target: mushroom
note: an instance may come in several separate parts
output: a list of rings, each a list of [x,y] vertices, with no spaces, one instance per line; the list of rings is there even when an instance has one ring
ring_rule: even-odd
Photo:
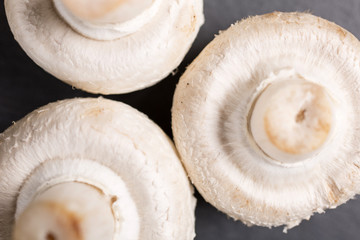
[[[360,43],[352,34],[333,23],[307,13],[274,13],[251,17],[235,24],[215,38],[192,63],[181,78],[174,96],[172,112],[172,126],[176,145],[190,178],[204,198],[221,211],[246,224],[271,227],[285,225],[285,230],[295,226],[315,212],[321,213],[328,208],[334,208],[350,199],[359,192],[360,180],[360,160],[359,155],[360,129],[356,126],[360,120],[359,108],[360,96]]]
[[[15,38],[28,55],[41,67],[58,78],[73,86],[89,92],[106,94],[123,93],[134,91],[153,85],[171,73],[181,62],[195,38],[204,20],[202,11],[203,7],[203,0],[51,0],[34,0],[30,1],[16,0],[5,0],[5,7],[8,21]]]
[[[66,100],[50,104],[31,113],[0,135],[0,240],[10,239],[13,230],[15,240],[26,239],[66,240],[83,239],[164,239],[194,239],[194,215],[195,201],[191,186],[171,141],[157,126],[144,115],[122,103],[99,98],[97,99],[78,99]],[[15,222],[14,231],[12,226]]]

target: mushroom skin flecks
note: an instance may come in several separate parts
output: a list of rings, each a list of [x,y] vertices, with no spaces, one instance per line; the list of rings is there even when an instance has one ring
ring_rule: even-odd
[[[91,8],[101,3],[97,1],[87,4],[87,0],[80,1],[54,0],[34,0],[30,1],[14,0],[4,0],[5,8],[8,21],[15,38],[30,58],[46,71],[63,81],[75,87],[92,93],[113,94],[126,93],[152,86],[170,74],[180,63],[188,51],[204,21],[202,0],[164,0],[148,1],[132,0],[116,1],[106,0],[110,8],[98,9],[100,13],[92,13]],[[89,8],[80,8],[86,4]]]
[[[72,99],[49,104],[36,110],[17,122],[0,135],[0,240],[10,239],[13,231],[17,240],[32,236],[39,236],[58,239],[64,233],[68,239],[77,237],[81,239],[181,239],[188,240],[194,238],[194,217],[195,199],[190,184],[172,143],[162,130],[145,116],[127,105],[114,101],[99,98],[95,99]],[[31,217],[33,224],[27,224]],[[46,220],[48,215],[52,215],[51,219]]]
[[[357,147],[360,140],[360,130],[356,127],[360,119],[359,110],[360,94],[360,43],[353,35],[335,24],[307,13],[274,13],[252,17],[234,24],[227,30],[222,32],[211,42],[188,68],[180,80],[175,92],[172,111],[172,125],[175,142],[185,167],[193,183],[206,200],[228,215],[249,225],[257,225],[269,227],[285,225],[285,230],[295,226],[317,212],[336,207],[350,199],[359,192],[360,180],[360,160]]]

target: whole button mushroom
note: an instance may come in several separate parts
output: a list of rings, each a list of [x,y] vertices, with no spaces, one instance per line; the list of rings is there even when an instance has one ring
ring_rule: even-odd
[[[178,66],[191,46],[204,20],[202,0],[33,0],[29,1],[17,0],[5,0],[5,7],[8,21],[15,38],[28,55],[39,65],[48,72],[67,83],[73,86],[89,92],[106,94],[125,93],[141,89],[152,85],[164,78]]]
[[[9,239],[13,231],[13,239],[73,240],[78,239],[88,240],[125,239],[189,240],[194,238],[194,216],[195,200],[190,184],[172,143],[159,127],[142,114],[127,105],[115,101],[99,99],[76,99],[62,101],[50,104],[31,113],[0,135],[0,240]]]
[[[353,35],[335,24],[307,13],[274,13],[251,17],[235,24],[215,38],[190,66],[182,77],[176,89],[172,112],[172,124],[175,142],[189,176],[203,197],[220,210],[248,225],[273,226],[285,225],[285,230],[297,225],[304,219],[309,219],[314,212],[322,212],[328,208],[334,208],[352,198],[360,189],[360,159],[359,155],[360,129],[356,126],[360,120],[360,43]]]

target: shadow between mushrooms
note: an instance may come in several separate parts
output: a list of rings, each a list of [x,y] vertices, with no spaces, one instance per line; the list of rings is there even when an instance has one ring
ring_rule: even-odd
[[[360,96],[360,43],[352,34],[335,24],[307,13],[274,13],[252,17],[234,24],[211,42],[190,66],[180,80],[174,96],[172,112],[172,126],[176,145],[192,181],[206,200],[228,215],[249,225],[274,226],[286,225],[285,230],[297,225],[304,219],[309,219],[314,212],[322,212],[328,208],[334,208],[350,199],[359,192],[360,168],[359,148],[360,134],[357,124],[360,120],[359,108]]]

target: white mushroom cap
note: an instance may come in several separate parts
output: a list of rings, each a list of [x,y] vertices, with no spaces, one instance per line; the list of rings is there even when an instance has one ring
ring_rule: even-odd
[[[5,0],[5,6],[7,18],[15,38],[28,55],[39,65],[48,72],[60,79],[75,87],[94,93],[110,94],[130,92],[150,86],[164,78],[178,66],[193,42],[204,19],[202,11],[203,5],[202,0],[155,0],[149,5],[148,1],[142,1],[143,8],[130,10],[133,14],[124,19],[119,19],[118,16],[125,11],[122,3],[115,9],[121,13],[112,15],[113,11],[109,13],[112,17],[97,18],[93,21],[84,21],[85,16],[75,11],[66,0],[33,0],[28,2],[19,0]],[[124,2],[138,3],[134,0],[128,0]],[[115,19],[118,23],[109,23]],[[99,4],[99,1],[95,1],[94,5]],[[115,2],[110,0],[106,2]]]
[[[171,141],[157,126],[144,115],[122,103],[99,98],[97,99],[77,99],[61,101],[47,105],[31,113],[0,135],[0,239],[10,239],[13,223],[17,224],[15,231],[21,236],[28,229],[23,229],[24,223],[32,214],[34,223],[32,227],[44,235],[60,232],[58,225],[53,225],[57,220],[70,219],[66,214],[56,215],[59,211],[47,207],[49,203],[65,209],[62,213],[75,212],[74,216],[87,216],[78,223],[82,238],[87,240],[86,229],[93,227],[107,228],[114,226],[111,239],[194,239],[194,217],[195,199],[192,194],[192,188]],[[99,236],[110,236],[104,229],[91,229]],[[72,236],[67,230],[66,224],[62,233]],[[90,198],[88,203],[78,204],[85,199]],[[96,206],[100,206],[104,203],[108,203],[98,211]],[[56,214],[51,218],[46,220],[51,213]],[[43,222],[42,226],[36,225],[37,221]],[[103,213],[104,217],[98,217],[99,212]],[[102,227],[101,222],[109,222]],[[39,206],[39,202],[45,204]]]
[[[360,180],[360,162],[358,146],[360,142],[360,131],[356,124],[360,121],[359,107],[360,97],[360,43],[354,36],[339,26],[307,13],[275,13],[252,17],[235,24],[215,38],[189,67],[180,80],[175,93],[172,112],[172,125],[176,145],[191,179],[204,198],[220,210],[248,225],[274,226],[285,225],[290,228],[309,218],[313,213],[342,204],[359,192]]]

